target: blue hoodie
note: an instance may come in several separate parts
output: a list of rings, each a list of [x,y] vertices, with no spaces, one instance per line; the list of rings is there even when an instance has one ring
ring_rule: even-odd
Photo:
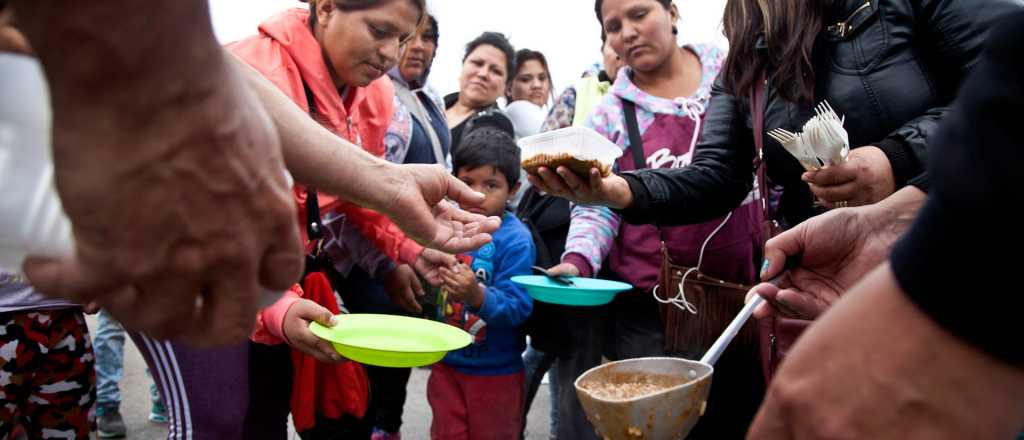
[[[502,375],[515,373],[523,369],[522,353],[525,349],[525,337],[521,327],[532,312],[532,300],[524,289],[510,281],[513,276],[530,274],[534,263],[535,252],[530,233],[514,215],[507,213],[503,216],[501,228],[494,233],[492,242],[469,255],[472,259],[471,266],[480,282],[486,286],[484,302],[479,309],[474,309],[449,297],[442,291],[444,321],[468,331],[474,338],[473,343],[465,348],[447,354],[442,362],[465,374],[480,375]]]

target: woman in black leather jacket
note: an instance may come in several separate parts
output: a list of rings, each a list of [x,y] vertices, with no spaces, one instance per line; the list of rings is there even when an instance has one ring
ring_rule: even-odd
[[[556,173],[544,168],[529,180],[547,192],[580,202],[604,204],[619,209],[629,223],[692,224],[720,216],[739,205],[754,183],[756,149],[749,96],[756,88],[764,87],[764,120],[762,136],[768,180],[784,189],[776,217],[794,225],[817,213],[815,198],[825,207],[871,204],[887,196],[924,173],[928,142],[966,75],[979,59],[990,24],[1003,14],[1023,8],[1020,2],[1011,0],[828,0],[788,1],[728,0],[724,20],[732,51],[713,91],[703,132],[691,165],[681,169],[647,169],[601,179],[595,169],[583,180],[562,167]],[[843,116],[853,149],[846,164],[806,173],[798,161],[763,132],[779,127],[796,132],[813,114],[813,105],[826,99]]]

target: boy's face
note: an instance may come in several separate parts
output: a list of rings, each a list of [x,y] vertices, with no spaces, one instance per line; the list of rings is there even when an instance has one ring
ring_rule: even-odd
[[[457,171],[456,176],[474,190],[485,195],[485,201],[478,207],[468,209],[474,213],[489,216],[501,216],[505,210],[509,199],[518,189],[519,183],[510,188],[506,178],[495,166],[485,165],[474,168],[461,168]]]

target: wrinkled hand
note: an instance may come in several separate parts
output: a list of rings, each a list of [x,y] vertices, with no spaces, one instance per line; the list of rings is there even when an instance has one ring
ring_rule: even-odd
[[[385,292],[387,293],[393,303],[405,310],[412,313],[419,313],[423,311],[417,300],[417,298],[422,298],[425,293],[422,285],[414,270],[409,265],[399,265],[397,268],[385,276],[384,281]],[[439,269],[434,269],[438,271],[438,279],[440,279]]]
[[[322,339],[313,334],[309,328],[310,323],[315,321],[324,326],[329,327],[335,326],[338,320],[329,310],[318,304],[307,299],[300,299],[290,306],[284,317],[283,326],[283,331],[285,338],[289,345],[309,355],[322,362],[331,363],[340,362],[344,360],[331,345],[328,341]]]
[[[809,184],[812,191],[824,205],[830,208],[835,207],[836,202],[844,201],[849,206],[860,206],[877,202],[887,197],[895,191],[895,185],[893,171],[888,159],[882,150],[872,145],[850,150],[847,162],[840,165],[827,167],[820,170],[806,172],[801,178]]]
[[[452,268],[441,268],[442,286],[452,295],[464,303],[478,309],[483,303],[485,293],[471,268],[467,265],[459,263]]]
[[[782,272],[786,257],[800,255],[799,267],[791,268],[778,287],[765,283],[756,286],[751,290],[770,300],[755,309],[755,316],[761,318],[774,314],[805,319],[813,319],[820,315],[845,292],[886,259],[894,242],[910,225],[913,215],[892,209],[885,205],[873,205],[863,207],[835,210],[812,218],[767,242],[765,256],[768,266],[763,269],[762,279],[769,279]],[[783,310],[778,310],[771,302],[777,303]]]
[[[384,205],[374,208],[387,215],[410,237],[422,245],[453,254],[475,250],[492,240],[490,234],[500,227],[500,219],[496,217],[487,217],[467,212],[452,204],[453,201],[460,206],[473,207],[482,204],[485,196],[472,190],[438,165],[402,165],[391,168],[395,170],[382,179],[390,195]]]
[[[69,298],[80,303],[96,302],[127,327],[161,339],[183,334],[199,344],[210,345],[244,340],[250,334],[263,288],[283,292],[299,278],[304,264],[295,221],[295,207],[285,176],[277,134],[268,117],[240,77],[223,59],[211,63],[202,74],[136,97],[131,85],[109,90],[90,101],[54,92],[53,147],[57,188],[73,225],[78,254],[69,260],[30,258],[24,268],[33,285],[44,293]]]
[[[433,249],[425,248],[415,263],[413,267],[420,276],[432,286],[438,286],[441,284],[440,267],[452,267],[457,261],[454,256]]]
[[[555,172],[546,167],[539,168],[537,174],[527,176],[530,183],[547,193],[559,197],[564,198],[576,203],[590,205],[602,205],[619,209],[628,207],[632,204],[633,196],[628,184],[625,179],[618,175],[612,174],[607,177],[601,177],[600,172],[595,168],[590,169],[588,179],[582,179],[565,166],[559,166]]]
[[[559,264],[547,269],[548,273],[553,276],[563,276],[578,277],[580,274],[579,269],[574,265],[570,263],[561,263]]]
[[[883,265],[855,288],[803,334],[772,381],[763,404],[746,437],[751,440],[856,439],[890,440],[921,439],[1015,439],[1024,423],[1024,373],[1018,367],[1005,364],[969,346],[939,327],[903,295],[888,265]]]

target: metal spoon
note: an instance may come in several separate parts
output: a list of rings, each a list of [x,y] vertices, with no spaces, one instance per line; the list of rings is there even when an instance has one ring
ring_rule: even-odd
[[[566,276],[564,275],[558,275],[550,273],[549,271],[541,267],[537,266],[532,266],[533,270],[542,274],[553,281],[561,285],[575,287],[575,283]]]

